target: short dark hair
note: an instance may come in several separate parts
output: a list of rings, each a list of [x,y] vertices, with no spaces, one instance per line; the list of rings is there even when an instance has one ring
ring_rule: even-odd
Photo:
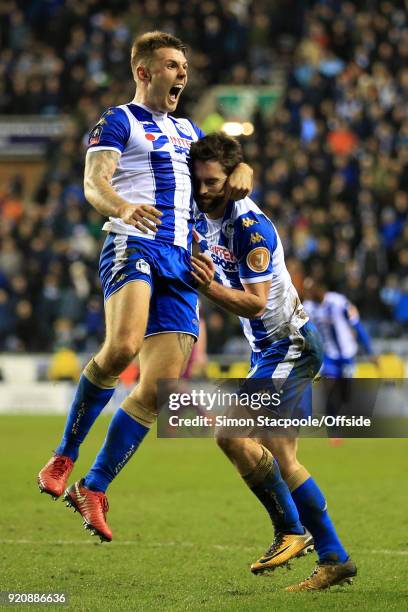
[[[153,32],[148,32],[135,38],[131,50],[131,65],[133,73],[135,73],[136,68],[140,61],[143,60],[147,62],[152,58],[154,51],[155,51],[161,48],[173,48],[179,50],[186,56],[187,51],[187,47],[181,40],[169,33],[158,31],[151,31]]]
[[[222,132],[216,132],[205,136],[192,144],[190,150],[190,159],[192,164],[195,160],[204,161],[218,161],[223,168],[225,173],[228,175],[234,170],[237,165],[243,161],[243,155],[241,145],[236,139]]]

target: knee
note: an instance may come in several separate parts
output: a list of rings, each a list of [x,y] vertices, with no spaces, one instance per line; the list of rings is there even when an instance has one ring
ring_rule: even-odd
[[[120,373],[125,369],[138,353],[140,349],[139,343],[135,340],[131,338],[124,338],[122,339],[116,339],[114,343],[110,343],[106,345],[106,359],[109,368],[118,373]]]
[[[146,385],[146,381],[141,381],[131,393],[130,397],[141,405],[143,405],[145,409],[153,414],[157,414],[158,409],[157,404],[157,398],[158,394],[157,389],[157,385],[151,383]]]

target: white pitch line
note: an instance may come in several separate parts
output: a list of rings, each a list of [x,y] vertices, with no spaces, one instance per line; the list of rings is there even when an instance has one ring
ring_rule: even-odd
[[[393,555],[397,555],[406,556],[408,555],[408,551],[396,551],[385,549],[381,549],[381,550],[361,551],[362,552],[369,552],[370,554],[374,554]]]
[[[22,539],[4,539],[0,540],[0,544],[36,545],[43,545],[47,546],[52,545],[68,545],[66,546],[77,545],[90,545],[99,544],[99,541],[96,536],[95,539],[86,540],[69,540],[37,541]],[[195,544],[188,542],[144,542],[137,540],[123,540],[121,541],[115,541],[113,545],[116,546],[132,546],[132,545],[144,547],[176,547],[174,546],[183,547],[193,547]]]
[[[170,542],[145,542],[141,540],[119,540],[110,545],[114,547],[119,546],[134,546],[154,548],[179,547],[190,548],[200,546],[207,548],[224,551],[235,550],[252,551],[257,550],[257,546],[248,546],[226,545],[214,544],[205,546],[198,543],[169,541]],[[47,546],[53,546],[57,545],[66,546],[79,546],[100,545],[98,540],[67,540],[39,541],[24,539],[1,539],[0,544],[32,545]],[[408,556],[408,550],[377,549],[379,550],[360,550],[359,554],[385,555]]]

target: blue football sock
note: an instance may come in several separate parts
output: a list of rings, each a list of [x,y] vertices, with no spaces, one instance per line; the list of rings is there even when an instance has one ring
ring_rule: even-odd
[[[299,514],[288,487],[282,478],[278,464],[274,458],[271,468],[263,480],[255,485],[249,486],[253,492],[266,509],[273,523],[276,532],[280,532],[298,534],[304,534],[304,529],[299,519]]]
[[[97,457],[92,467],[86,476],[84,483],[86,487],[94,491],[100,491],[105,492],[108,486],[130,459],[149,430],[130,416],[120,407],[113,417],[110,424],[104,444]]]
[[[82,373],[77,389],[76,393],[69,412],[62,440],[60,444],[56,450],[56,454],[68,456],[75,462],[78,457],[80,444],[83,442],[91,427],[100,413],[109,401],[114,393],[115,388],[104,389],[99,387],[94,384]]]
[[[330,517],[327,511],[327,505],[324,496],[313,478],[311,476],[291,493],[298,509],[300,518],[303,524],[311,533],[314,539],[315,548],[318,555],[319,561],[330,561],[342,563],[346,561],[348,556],[338,537]]]

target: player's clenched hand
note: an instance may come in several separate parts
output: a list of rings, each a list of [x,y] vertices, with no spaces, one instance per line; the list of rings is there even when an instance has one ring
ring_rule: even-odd
[[[199,291],[206,292],[210,286],[214,278],[215,272],[215,267],[211,257],[201,253],[196,256],[191,256],[191,263],[194,269],[191,273],[198,285]]]
[[[125,223],[133,226],[145,233],[149,230],[155,232],[159,231],[157,226],[161,224],[160,217],[162,216],[162,212],[150,205],[146,204],[125,204],[119,208],[119,216]]]
[[[251,167],[245,163],[240,163],[229,176],[225,185],[225,195],[227,200],[240,200],[250,194],[253,188],[253,171]]]

